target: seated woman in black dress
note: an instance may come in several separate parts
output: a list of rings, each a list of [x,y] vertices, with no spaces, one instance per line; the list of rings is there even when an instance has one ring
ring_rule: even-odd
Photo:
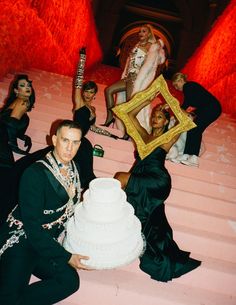
[[[171,178],[167,170],[164,165],[165,159],[167,153],[178,137],[178,135],[169,142],[158,147],[146,157],[142,161],[139,157],[130,172],[118,172],[115,176],[120,182],[126,193],[128,202],[134,206],[136,216],[140,219],[142,226],[142,231],[146,240],[146,249],[143,255],[140,259],[140,268],[151,276],[151,278],[160,281],[166,282],[178,277],[192,270],[200,265],[200,262],[189,257],[190,253],[180,250],[173,239],[172,230],[167,220],[165,213],[165,206],[164,202],[167,198],[171,189]],[[159,107],[153,108],[151,119],[152,133],[148,134],[146,130],[140,125],[136,117],[141,108],[145,106],[149,102],[145,102],[144,104],[130,112],[129,115],[143,139],[145,143],[148,143],[165,132],[169,123],[170,116],[168,111]]]
[[[0,134],[1,132],[0,147],[1,150],[0,155],[0,164],[3,166],[11,166],[14,161],[13,152],[20,154],[26,155],[29,151],[32,145],[30,137],[25,134],[29,124],[29,117],[27,114],[27,112],[31,111],[34,105],[35,101],[35,95],[34,90],[32,86],[32,82],[29,80],[27,75],[16,75],[13,81],[10,86],[9,90],[9,94],[7,98],[3,107],[0,112]],[[24,141],[25,150],[19,148],[17,141],[18,138]]]

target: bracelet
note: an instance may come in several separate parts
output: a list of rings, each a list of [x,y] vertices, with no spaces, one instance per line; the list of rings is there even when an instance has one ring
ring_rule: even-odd
[[[86,59],[86,54],[80,54],[80,57],[77,69],[75,84],[75,88],[80,89],[82,88],[83,81],[84,75],[84,71]]]
[[[90,125],[90,130],[98,134],[99,134],[110,137],[111,135],[111,133],[106,130],[103,129],[93,125],[91,127]]]

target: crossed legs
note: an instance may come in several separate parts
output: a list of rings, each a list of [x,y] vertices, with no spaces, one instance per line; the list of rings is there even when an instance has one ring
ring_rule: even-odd
[[[111,109],[115,106],[115,101],[114,96],[115,94],[120,92],[124,92],[126,96],[125,100],[121,101],[120,102],[120,103],[128,101],[130,99],[133,87],[133,86],[132,82],[126,79],[122,79],[118,81],[105,89],[105,97],[107,114],[105,123],[103,125],[108,127],[113,118],[113,114]]]

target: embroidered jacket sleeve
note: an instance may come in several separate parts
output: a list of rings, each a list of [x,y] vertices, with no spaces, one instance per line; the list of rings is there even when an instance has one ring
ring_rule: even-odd
[[[36,163],[26,169],[21,179],[19,190],[19,203],[20,211],[25,232],[28,240],[33,249],[39,253],[43,257],[47,259],[57,259],[61,261],[68,262],[72,254],[68,252],[56,241],[60,231],[58,227],[54,227],[50,230],[42,228],[42,224],[50,222],[59,216],[57,212],[51,215],[45,215],[43,210],[55,210],[63,206],[68,199],[66,195],[63,202],[51,185],[45,174],[41,164]]]

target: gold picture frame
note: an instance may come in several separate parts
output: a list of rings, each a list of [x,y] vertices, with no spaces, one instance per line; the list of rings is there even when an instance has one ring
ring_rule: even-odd
[[[186,113],[182,111],[180,107],[179,102],[175,97],[170,94],[167,83],[162,75],[161,75],[153,81],[153,82],[146,90],[139,92],[133,96],[133,98],[127,102],[115,106],[112,110],[119,119],[122,120],[130,137],[135,141],[140,158],[143,159],[153,151],[157,147],[165,143],[167,143],[174,137],[178,134],[189,130],[197,126],[192,120]],[[152,141],[146,144],[137,130],[134,125],[128,114],[129,112],[137,107],[145,101],[150,100],[150,103],[160,93],[178,121],[178,124],[171,128],[166,132]]]

